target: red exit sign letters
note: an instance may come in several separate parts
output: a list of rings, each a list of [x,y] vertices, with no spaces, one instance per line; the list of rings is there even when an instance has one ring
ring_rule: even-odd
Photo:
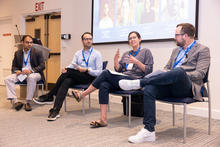
[[[35,11],[40,11],[44,10],[44,6],[45,2],[36,2],[35,5]]]

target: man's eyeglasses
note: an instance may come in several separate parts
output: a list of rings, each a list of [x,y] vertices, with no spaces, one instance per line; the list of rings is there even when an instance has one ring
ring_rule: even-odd
[[[26,42],[23,43],[29,44],[33,44],[33,42],[24,41]]]
[[[83,38],[83,40],[88,41],[88,40],[92,41],[92,38]]]
[[[179,36],[183,36],[185,34],[175,34],[175,37]]]

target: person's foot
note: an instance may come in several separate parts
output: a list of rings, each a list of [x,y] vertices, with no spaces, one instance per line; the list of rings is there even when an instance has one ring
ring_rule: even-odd
[[[41,97],[33,98],[33,101],[38,104],[53,104],[53,97],[51,97],[47,94],[43,95],[39,96]]]
[[[98,121],[91,121],[90,123],[90,127],[93,128],[106,127],[108,125],[106,121],[100,120],[96,120]]]
[[[77,102],[80,102],[82,100],[82,96],[80,92],[76,90],[73,90],[72,93],[73,97],[75,98]]]
[[[151,142],[155,141],[155,132],[151,132],[144,128],[142,128],[141,131],[139,131],[136,135],[132,136],[131,135],[128,139],[128,142],[133,143],[138,143]]]
[[[32,107],[31,107],[30,103],[26,103],[24,107],[25,111],[32,111]]]
[[[120,80],[119,83],[120,88],[124,90],[136,90],[141,88],[140,84],[140,80]]]
[[[22,108],[24,104],[21,102],[16,102],[14,105],[15,110],[18,111]]]
[[[49,110],[49,115],[47,120],[50,121],[54,121],[58,118],[60,117],[59,112],[59,110],[53,108]]]

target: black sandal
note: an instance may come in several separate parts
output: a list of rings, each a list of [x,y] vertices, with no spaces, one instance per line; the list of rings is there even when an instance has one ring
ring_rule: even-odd
[[[101,120],[100,122],[94,121],[93,120],[90,124],[90,127],[93,128],[106,127],[108,125],[106,124]]]
[[[76,93],[76,91],[72,91],[72,94],[74,98],[75,98],[77,102],[80,102],[82,98],[81,97],[81,93],[79,97]]]

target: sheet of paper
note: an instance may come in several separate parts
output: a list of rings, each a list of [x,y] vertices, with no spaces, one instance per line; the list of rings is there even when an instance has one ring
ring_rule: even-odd
[[[74,63],[72,63],[72,64],[75,69],[78,68],[78,65]]]
[[[20,82],[24,81],[27,77],[27,75],[25,74],[21,74],[17,76],[17,77]]]
[[[117,72],[115,71],[109,70],[111,74],[118,75],[119,75],[128,76],[122,73]]]

